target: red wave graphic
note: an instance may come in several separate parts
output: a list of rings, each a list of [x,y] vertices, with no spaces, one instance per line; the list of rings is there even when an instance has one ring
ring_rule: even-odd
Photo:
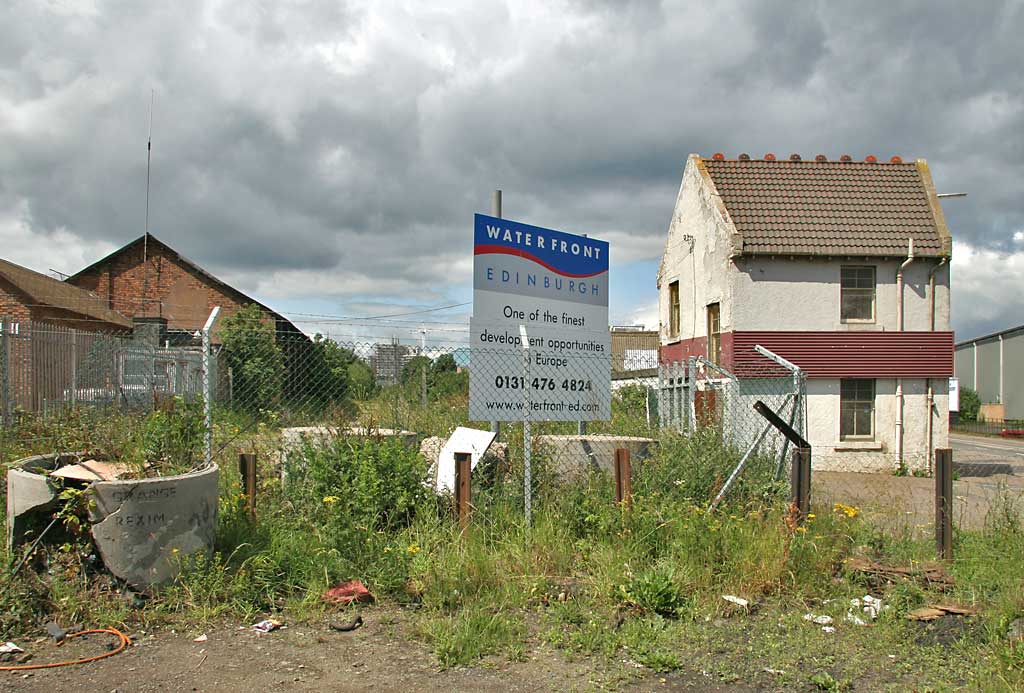
[[[521,257],[539,264],[552,272],[566,277],[577,278],[583,278],[592,277],[604,273],[604,270],[595,272],[578,274],[566,272],[558,269],[536,256],[526,251],[512,247],[493,244],[476,245],[474,255],[485,254],[506,254]]]

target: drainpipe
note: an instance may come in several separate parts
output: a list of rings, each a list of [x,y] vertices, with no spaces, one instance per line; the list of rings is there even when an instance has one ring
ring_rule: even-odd
[[[904,307],[903,294],[904,282],[903,273],[905,269],[914,259],[913,238],[908,238],[908,246],[907,259],[899,266],[896,277],[897,291],[897,328],[901,333],[904,329]],[[897,381],[896,393],[897,405],[895,430],[896,436],[896,444],[898,459],[898,468],[902,469],[904,465],[904,451],[903,440],[904,436],[903,425],[903,380],[901,376]]]
[[[926,381],[927,389],[927,446],[929,473],[933,473],[933,450],[934,426],[933,422],[934,412],[934,397],[932,379],[928,377]],[[936,274],[948,261],[948,257],[942,257],[932,268],[929,273],[930,319],[930,330],[935,332],[936,292]]]

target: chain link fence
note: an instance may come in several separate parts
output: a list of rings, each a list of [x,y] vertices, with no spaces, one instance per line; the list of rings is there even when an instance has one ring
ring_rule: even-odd
[[[204,336],[204,325],[179,331],[161,344],[139,335],[91,333],[55,325],[6,321],[0,352],[0,450],[8,463],[24,455],[77,450],[102,450],[109,454],[161,455],[173,462],[162,466],[149,459],[151,473],[185,472],[210,460],[234,470],[240,453],[256,453],[276,477],[305,446],[358,435],[394,439],[421,452],[429,469],[428,484],[450,489],[446,442],[458,426],[498,433],[473,482],[506,493],[541,496],[600,475],[612,475],[617,448],[629,450],[636,488],[669,490],[696,503],[714,503],[788,492],[792,444],[753,407],[760,401],[802,436],[808,433],[808,382],[797,367],[769,353],[765,368],[736,374],[701,357],[659,363],[656,353],[613,368],[609,420],[580,422],[561,411],[555,420],[537,407],[542,392],[582,411],[597,403],[601,386],[587,374],[613,367],[608,353],[568,360],[559,377],[531,377],[525,362],[522,374],[508,373],[506,357],[460,344],[440,345],[392,338],[350,341],[278,329],[253,310],[222,317]],[[934,516],[934,482],[931,478],[894,475],[895,465],[819,469],[831,450],[814,449],[814,502],[858,507],[895,531],[929,532]],[[960,479],[955,482],[954,520],[964,527],[981,527],[993,508],[1018,491],[1012,469],[1005,479]],[[472,420],[469,410],[470,374],[506,390],[508,411],[495,410],[494,420]],[[155,446],[148,440],[171,430],[176,445]]]

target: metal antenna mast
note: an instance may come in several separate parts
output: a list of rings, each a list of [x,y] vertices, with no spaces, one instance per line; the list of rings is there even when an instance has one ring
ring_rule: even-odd
[[[145,233],[148,237],[149,223],[149,208],[150,186],[151,150],[152,131],[153,119],[153,106],[155,95],[155,90],[151,89],[151,100],[149,126],[149,133],[147,143],[147,169],[146,192],[145,227]]]

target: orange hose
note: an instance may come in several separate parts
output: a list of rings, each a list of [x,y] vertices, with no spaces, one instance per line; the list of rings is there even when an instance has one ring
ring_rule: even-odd
[[[115,628],[105,628],[103,629],[90,629],[66,635],[65,640],[89,634],[100,634],[104,633],[116,636],[119,640],[119,646],[115,649],[102,654],[82,659],[43,664],[35,664],[8,666],[0,666],[0,671],[15,671],[50,668],[87,663],[115,655],[123,651],[131,642],[130,638]]]

